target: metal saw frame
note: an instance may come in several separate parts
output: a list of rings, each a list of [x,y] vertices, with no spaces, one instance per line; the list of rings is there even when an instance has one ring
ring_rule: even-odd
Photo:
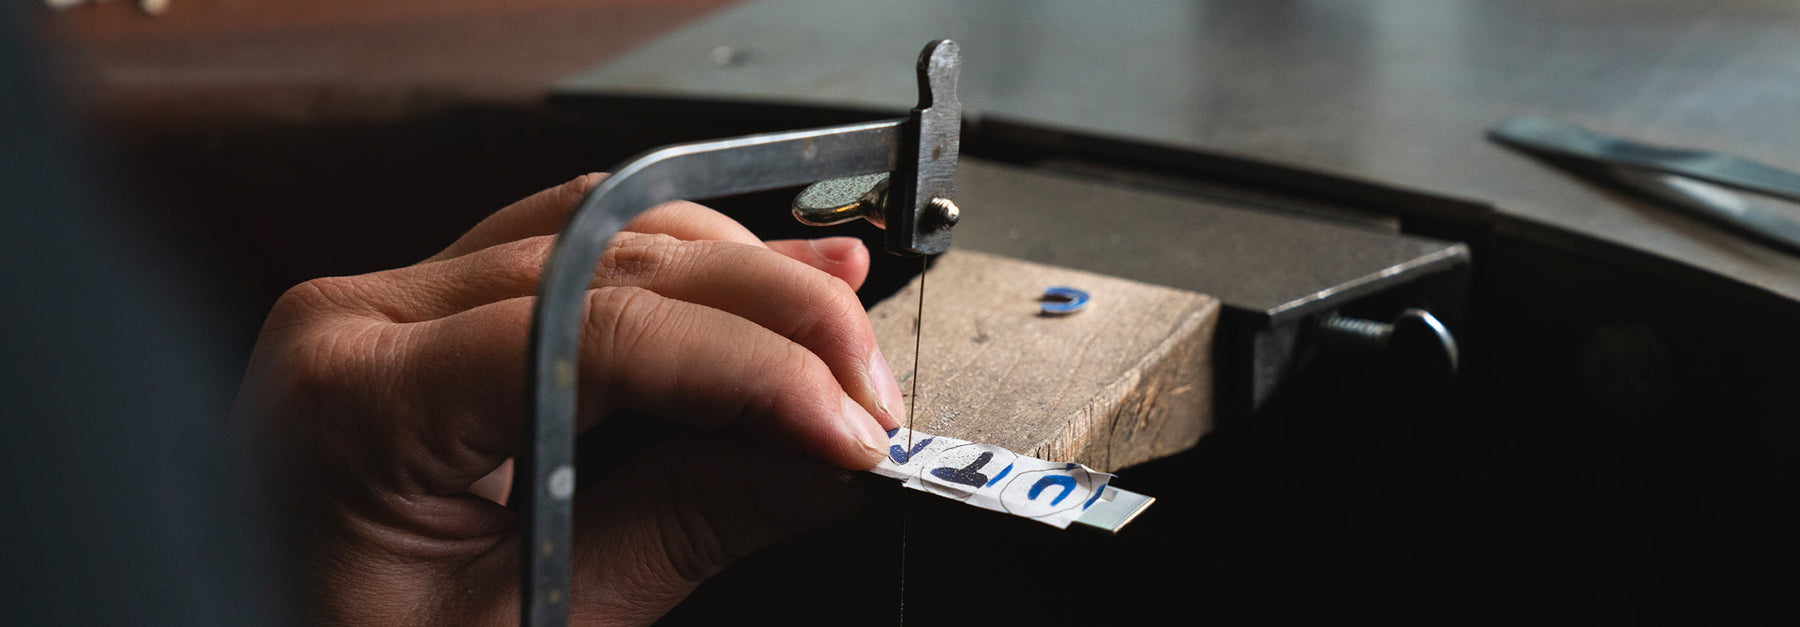
[[[882,212],[888,252],[903,255],[930,255],[947,249],[955,219],[955,172],[960,149],[961,108],[956,96],[961,51],[950,39],[928,43],[918,60],[919,104],[908,116],[888,120],[672,145],[655,149],[623,163],[585,197],[559,235],[545,267],[534,311],[527,368],[530,401],[526,448],[517,463],[522,489],[516,493],[522,514],[520,556],[523,577],[522,624],[541,627],[567,625],[569,613],[577,387],[582,313],[592,274],[608,241],[636,216],[658,204],[678,199],[697,200],[787,187],[831,179],[888,172],[892,175]]]

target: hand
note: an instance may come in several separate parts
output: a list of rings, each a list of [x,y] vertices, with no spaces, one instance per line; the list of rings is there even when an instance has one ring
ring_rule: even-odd
[[[650,624],[701,582],[749,551],[852,511],[858,494],[847,470],[869,469],[880,459],[903,400],[854,291],[867,274],[870,253],[854,238],[762,242],[737,223],[697,204],[672,202],[644,214],[611,242],[591,283],[581,346],[578,428],[585,430],[620,409],[716,428],[655,448],[576,497],[571,615],[586,624]],[[310,280],[278,300],[259,338],[233,417],[251,430],[291,517],[316,620],[360,624],[466,624],[515,622],[519,605],[516,514],[502,506],[511,488],[512,461],[523,444],[526,344],[537,280],[558,228],[601,175],[589,175],[532,196],[494,214],[441,253],[417,265],[364,275]]]

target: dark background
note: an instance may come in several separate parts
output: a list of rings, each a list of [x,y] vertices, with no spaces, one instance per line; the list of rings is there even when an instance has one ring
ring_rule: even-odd
[[[1464,339],[1467,368],[1455,393],[1421,402],[1418,387],[1359,357],[1317,352],[1254,419],[1226,423],[1190,452],[1120,472],[1119,483],[1160,501],[1120,537],[1054,530],[944,504],[873,481],[864,514],[758,555],[729,570],[668,617],[669,624],[889,624],[899,617],[899,535],[907,535],[905,617],[916,624],[1043,621],[1054,624],[1375,622],[1791,624],[1800,544],[1795,541],[1800,365],[1793,304],[1666,263],[1462,221],[1404,216],[1402,231],[1471,243],[1475,259]],[[147,20],[121,5],[85,7],[58,16],[32,15],[60,60],[51,83],[75,95],[42,114],[78,120],[71,156],[53,195],[8,201],[8,308],[60,319],[9,340],[8,369],[62,337],[89,338],[66,377],[104,377],[110,406],[66,405],[50,386],[38,401],[8,399],[11,429],[46,403],[73,420],[64,447],[27,446],[40,432],[9,433],[9,475],[22,478],[7,520],[59,522],[16,515],[68,505],[44,474],[94,457],[147,477],[126,486],[105,474],[70,479],[72,486],[112,485],[79,500],[100,527],[67,527],[70,536],[111,541],[9,541],[8,598],[42,600],[70,613],[22,614],[110,622],[160,616],[250,617],[280,602],[242,607],[259,592],[201,594],[234,588],[232,547],[256,544],[212,527],[126,525],[155,510],[182,521],[224,521],[245,513],[217,503],[228,459],[185,464],[172,453],[223,448],[207,416],[221,416],[265,310],[284,289],[307,278],[390,269],[428,256],[499,206],[661,143],[854,119],[722,108],[708,115],[630,116],[541,102],[548,82],[633,47],[719,3],[533,2],[502,9],[400,2],[379,10],[326,1],[304,14],[266,2],[177,3],[169,16]],[[964,153],[1024,164],[1068,158],[1298,197],[1393,219],[1379,204],[1184,166],[1094,155],[1047,154],[1045,147],[974,134]],[[64,249],[26,247],[54,225],[15,207],[114,206],[99,219],[146,240],[148,266],[107,239]],[[819,235],[787,221],[783,193],[717,203],[767,236]],[[62,592],[117,563],[150,565],[99,587],[118,603],[85,603]],[[149,354],[201,361],[191,368],[112,360],[146,337],[162,343]],[[878,257],[871,302],[916,271],[914,263]],[[105,419],[139,412],[174,417],[150,438]],[[32,180],[16,140],[8,138],[9,176]],[[105,250],[112,264],[71,263],[83,251]],[[35,292],[10,282],[21,276],[54,277]],[[175,547],[200,547],[213,557],[172,557]],[[95,226],[77,222],[64,232],[93,235]],[[99,433],[137,441],[81,440]],[[839,230],[875,238],[865,226]]]

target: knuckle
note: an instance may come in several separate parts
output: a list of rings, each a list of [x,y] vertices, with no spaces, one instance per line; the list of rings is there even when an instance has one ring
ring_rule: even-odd
[[[756,361],[761,371],[769,374],[769,380],[784,383],[776,388],[782,393],[808,394],[821,387],[835,386],[835,381],[823,359],[800,343],[790,341],[776,343]]]
[[[288,289],[277,299],[265,321],[264,334],[277,333],[313,326],[323,321],[366,310],[367,306],[359,305],[367,288],[361,285],[356,277],[326,277],[308,280]]]
[[[836,382],[825,362],[816,354],[798,343],[787,342],[782,360],[783,367],[777,370],[783,374],[782,380],[794,382],[794,390],[804,390],[808,388],[836,388]]]
[[[258,342],[258,352],[269,350],[267,354],[291,383],[290,388],[312,397],[328,397],[340,391],[372,383],[369,373],[378,372],[376,365],[404,350],[400,344],[404,337],[390,319],[380,320],[379,312],[367,302],[370,287],[363,277],[327,277],[309,280],[287,290],[273,306]]]
[[[325,277],[305,281],[287,290],[276,302],[275,311],[290,311],[308,313],[336,312],[342,309],[352,289],[345,277]]]
[[[622,235],[613,241],[602,254],[596,281],[610,285],[639,285],[653,280],[657,275],[668,271],[677,264],[687,247],[687,243],[667,234],[647,234],[631,233]]]
[[[807,272],[808,277],[802,285],[796,303],[798,314],[795,319],[796,327],[790,336],[805,343],[832,342],[844,342],[857,343],[874,338],[872,331],[867,330],[866,313],[855,293],[841,280],[822,272]]]
[[[809,379],[811,367],[819,359],[812,352],[799,343],[791,341],[771,342],[766,349],[761,350],[754,361],[758,366],[759,370],[770,373],[774,379],[800,382]]]
[[[701,204],[685,200],[675,200],[656,205],[632,222],[633,226],[648,226],[654,228],[655,225],[683,222],[710,222],[718,220],[732,220],[723,214]]]
[[[805,347],[793,341],[763,342],[753,347],[743,363],[746,373],[740,395],[736,399],[735,413],[742,418],[754,420],[769,420],[780,416],[785,408],[812,406],[811,398],[837,386],[828,369],[820,358]]]
[[[578,196],[584,196],[609,175],[608,173],[592,172],[575,177],[559,186],[567,193]]]
[[[482,260],[489,265],[500,275],[516,281],[535,281],[541,274],[554,240],[546,236],[531,238],[510,243],[498,248],[490,258]]]

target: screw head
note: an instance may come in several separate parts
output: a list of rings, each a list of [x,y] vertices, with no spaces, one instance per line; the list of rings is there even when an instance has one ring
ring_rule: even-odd
[[[567,500],[572,497],[575,490],[575,473],[572,467],[565,464],[555,469],[549,476],[547,480],[547,485],[550,496],[557,500]]]
[[[945,227],[952,227],[960,220],[960,211],[956,204],[949,199],[940,197],[932,199],[929,205],[933,211],[932,218],[939,224]]]

